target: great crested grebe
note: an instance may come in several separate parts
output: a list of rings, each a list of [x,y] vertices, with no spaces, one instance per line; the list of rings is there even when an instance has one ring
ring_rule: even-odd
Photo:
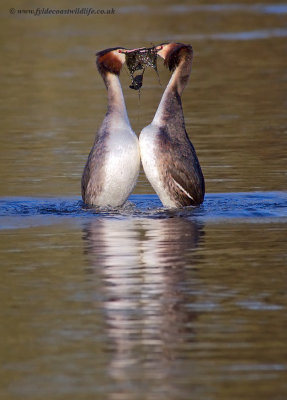
[[[106,86],[108,94],[108,109],[89,155],[83,172],[81,184],[82,192],[82,199],[86,204],[100,206],[109,206],[114,207],[123,205],[132,191],[136,183],[138,177],[140,165],[140,156],[138,139],[131,127],[128,117],[119,77],[120,71],[125,61],[125,56],[121,48],[110,48],[97,53],[97,66]]]
[[[164,63],[173,73],[169,82],[165,90],[155,115],[151,124],[144,128],[141,133],[139,139],[141,157],[144,170],[147,177],[165,207],[173,208],[174,207],[193,206],[201,204],[204,200],[205,188],[204,178],[201,169],[195,150],[186,132],[181,100],[181,96],[190,76],[192,63],[193,53],[192,46],[179,43],[167,43],[156,47],[159,56],[164,59]]]

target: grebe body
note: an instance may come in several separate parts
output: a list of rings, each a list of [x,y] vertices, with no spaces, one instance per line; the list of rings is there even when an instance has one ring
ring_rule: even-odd
[[[82,177],[82,197],[84,202],[89,205],[117,207],[123,205],[132,191],[137,181],[140,165],[140,156],[138,138],[131,128],[126,109],[123,95],[119,79],[119,75],[122,65],[126,59],[119,48],[113,48],[97,53],[97,63],[98,69],[102,76],[108,91],[108,109],[103,122],[98,132],[93,146],[90,152]]]
[[[143,129],[140,135],[139,140],[142,164],[147,177],[160,199],[164,206],[168,208],[200,205],[203,202],[205,190],[204,178],[201,169],[195,150],[186,132],[184,118],[181,101],[181,95],[186,85],[191,71],[192,55],[192,46],[175,43],[170,43],[159,46],[158,54],[165,59],[165,65],[169,67],[173,72],[172,76],[162,98],[152,123]]]

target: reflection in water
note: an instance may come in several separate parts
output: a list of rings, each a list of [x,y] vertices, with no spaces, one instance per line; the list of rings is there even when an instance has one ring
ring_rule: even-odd
[[[119,383],[128,382],[134,372],[133,367],[140,361],[148,379],[159,380],[169,375],[170,361],[184,356],[183,351],[186,343],[194,341],[195,332],[192,324],[198,314],[187,307],[193,300],[192,289],[185,286],[187,272],[192,266],[193,252],[200,240],[203,229],[195,222],[180,218],[170,218],[168,219],[149,219],[135,220],[95,219],[86,226],[84,236],[89,262],[93,269],[88,271],[103,281],[102,287],[108,336],[111,340],[113,355],[109,367],[109,374]],[[162,391],[168,390],[165,385]]]

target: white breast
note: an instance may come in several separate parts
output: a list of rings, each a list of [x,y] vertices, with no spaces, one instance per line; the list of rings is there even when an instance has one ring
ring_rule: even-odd
[[[176,204],[170,196],[168,191],[164,188],[163,181],[159,168],[159,164],[164,162],[164,160],[159,160],[156,150],[156,141],[157,127],[150,124],[142,130],[139,139],[140,152],[143,168],[148,179],[150,183],[158,195],[161,201],[165,207],[176,207]]]
[[[97,198],[97,205],[109,205],[113,207],[119,206],[123,204],[131,193],[137,181],[140,167],[140,157],[139,146],[137,137],[128,124],[120,124],[115,128],[111,127],[111,132],[107,144],[107,152],[104,169],[104,173],[105,177],[102,191]]]

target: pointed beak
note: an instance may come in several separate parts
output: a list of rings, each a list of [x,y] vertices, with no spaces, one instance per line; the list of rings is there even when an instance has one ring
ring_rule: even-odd
[[[134,49],[120,50],[121,53],[128,54],[135,52],[135,53],[139,53],[143,54],[148,52],[152,50],[155,52],[156,52],[160,51],[163,47],[161,44],[160,46],[146,47],[136,48]]]

